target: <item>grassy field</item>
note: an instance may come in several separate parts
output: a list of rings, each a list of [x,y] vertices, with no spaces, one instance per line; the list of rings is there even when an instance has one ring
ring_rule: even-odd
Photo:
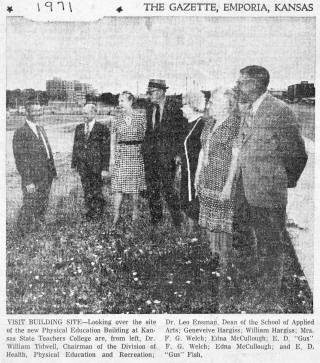
[[[110,203],[107,207],[104,219],[100,222],[85,222],[80,215],[81,205],[76,203],[72,212],[61,203],[55,211],[49,211],[53,220],[41,232],[31,233],[26,239],[17,239],[14,232],[9,228],[7,239],[7,313],[190,313],[260,313],[264,312],[285,313],[312,313],[312,297],[305,278],[297,262],[289,240],[286,246],[284,289],[282,298],[275,304],[270,300],[260,300],[248,276],[244,276],[240,281],[241,292],[234,288],[233,281],[229,281],[225,296],[219,298],[216,285],[220,278],[211,267],[208,259],[209,247],[198,232],[191,236],[176,232],[171,226],[168,215],[158,231],[154,232],[150,229],[148,212],[146,202],[141,199],[141,214],[137,225],[133,226],[130,221],[130,204],[127,200],[122,211],[122,219],[118,234],[109,237],[108,230],[110,218]],[[246,266],[249,262],[246,251],[238,249],[237,257]],[[106,198],[111,196],[107,185],[105,191]],[[234,264],[239,265],[236,258]]]
[[[200,313],[222,312],[233,313],[260,313],[264,312],[287,313],[309,313],[313,311],[312,295],[294,253],[291,243],[287,238],[283,295],[275,305],[272,301],[261,301],[255,290],[249,277],[244,274],[239,285],[241,289],[235,288],[233,280],[229,281],[224,296],[218,296],[216,285],[220,278],[212,268],[208,260],[209,250],[207,243],[199,231],[190,236],[173,230],[167,211],[163,223],[157,231],[152,231],[149,224],[149,213],[145,199],[140,199],[140,216],[136,225],[132,225],[130,218],[131,206],[129,199],[124,202],[119,230],[113,236],[108,233],[111,216],[111,192],[109,179],[104,186],[104,193],[107,204],[104,217],[100,222],[88,222],[83,219],[83,198],[79,177],[70,170],[71,154],[74,129],[79,117],[60,116],[53,124],[52,119],[45,121],[47,132],[53,148],[59,178],[53,184],[47,216],[47,225],[42,230],[32,233],[23,239],[17,238],[13,225],[21,200],[20,181],[14,165],[11,146],[13,125],[7,133],[7,313]],[[238,248],[233,263],[238,268],[249,263],[246,249]]]

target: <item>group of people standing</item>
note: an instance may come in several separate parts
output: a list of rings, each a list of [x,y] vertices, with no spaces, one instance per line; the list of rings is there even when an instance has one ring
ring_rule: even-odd
[[[261,286],[268,280],[268,286],[272,286],[273,295],[280,291],[283,266],[283,252],[287,197],[287,189],[295,186],[305,166],[307,159],[304,144],[294,115],[288,106],[268,94],[269,73],[264,67],[252,65],[242,69],[234,89],[218,88],[206,95],[200,91],[185,93],[181,98],[166,95],[167,88],[165,80],[153,79],[149,81],[147,93],[150,101],[144,110],[134,108],[134,97],[128,90],[119,95],[119,112],[110,129],[95,119],[96,107],[93,103],[84,106],[85,122],[76,127],[71,165],[79,172],[83,187],[88,220],[102,215],[104,202],[102,191],[103,179],[109,168],[114,199],[113,229],[119,220],[121,203],[124,194],[132,195],[133,207],[132,220],[138,219],[138,196],[144,191],[148,199],[152,225],[156,228],[163,218],[163,203],[165,199],[174,225],[179,230],[183,225],[190,233],[199,226],[205,230],[210,246],[212,261],[216,261],[222,272],[227,272],[232,250],[236,212],[241,216],[240,225],[246,225],[251,234],[255,270]],[[17,167],[22,179],[24,202],[19,217],[19,223],[31,215],[37,219],[44,216],[34,206],[41,204],[40,210],[45,210],[52,179],[55,175],[52,153],[44,129],[39,134],[33,125],[32,107],[27,106],[27,120],[23,130],[17,130],[14,137],[13,144]],[[29,152],[28,137],[48,164],[43,168],[49,171],[50,176],[45,188],[45,193],[41,191],[44,178],[37,176],[39,168],[36,164],[40,158]],[[44,197],[36,199],[36,193]]]

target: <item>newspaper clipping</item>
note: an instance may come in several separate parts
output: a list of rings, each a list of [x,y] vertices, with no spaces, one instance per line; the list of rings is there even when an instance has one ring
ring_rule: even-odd
[[[251,0],[203,2],[120,0],[115,1],[73,0],[68,1],[6,0],[1,5],[1,112],[4,121],[1,131],[2,244],[1,293],[1,362],[121,362],[125,361],[220,362],[295,361],[316,362],[320,352],[319,299],[318,192],[318,146],[316,127],[317,100],[315,90],[319,76],[316,45],[319,34],[319,4],[315,1]]]

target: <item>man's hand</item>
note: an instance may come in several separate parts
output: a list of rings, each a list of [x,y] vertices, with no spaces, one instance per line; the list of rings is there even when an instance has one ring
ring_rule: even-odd
[[[109,171],[103,170],[101,173],[102,180],[103,179],[107,179],[109,176],[110,178],[111,172]]]
[[[175,165],[181,165],[182,162],[181,157],[180,155],[176,155],[174,159],[175,161]]]
[[[36,190],[35,185],[32,183],[26,186],[26,188],[28,193],[34,193]]]
[[[220,198],[221,201],[227,201],[231,199],[231,195],[232,185],[228,183],[226,183],[221,193]]]

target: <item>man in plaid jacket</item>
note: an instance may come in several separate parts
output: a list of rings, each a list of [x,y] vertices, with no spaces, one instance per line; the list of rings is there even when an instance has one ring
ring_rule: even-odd
[[[269,80],[269,73],[265,68],[258,66],[249,66],[241,69],[236,89],[239,93],[239,102],[247,104],[240,127],[239,136],[235,146],[238,151],[238,178],[236,196],[241,215],[247,217],[247,221],[241,220],[249,226],[255,238],[255,253],[257,260],[258,281],[263,290],[260,294],[262,298],[277,297],[280,291],[283,272],[283,233],[285,229],[285,225],[287,198],[287,188],[294,188],[307,162],[307,156],[302,138],[294,114],[286,104],[270,95],[267,91]]]

